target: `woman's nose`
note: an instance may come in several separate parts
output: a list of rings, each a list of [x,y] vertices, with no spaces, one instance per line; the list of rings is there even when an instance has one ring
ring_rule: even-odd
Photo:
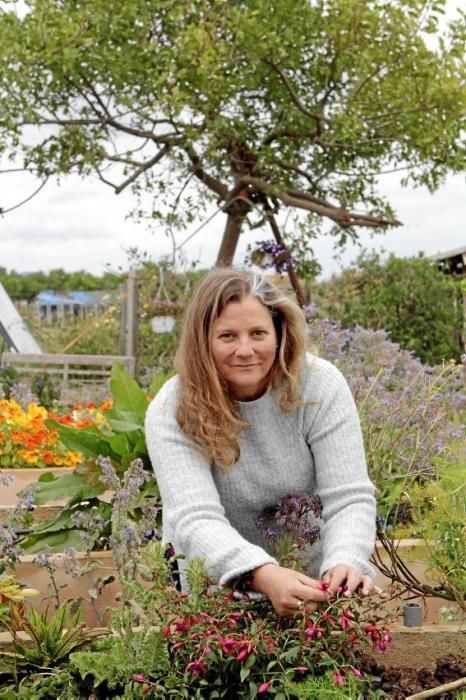
[[[244,355],[250,355],[254,352],[250,338],[239,338],[238,343],[236,350],[236,354],[243,356]]]

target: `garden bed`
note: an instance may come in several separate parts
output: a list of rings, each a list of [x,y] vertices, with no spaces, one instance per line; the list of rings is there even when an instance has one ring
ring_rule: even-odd
[[[363,669],[378,679],[375,683],[393,700],[400,700],[412,694],[466,677],[466,630],[460,630],[457,625],[431,625],[417,630],[393,629],[393,642],[383,655],[374,651],[364,659]],[[441,698],[456,697],[453,691],[451,695],[443,694]]]
[[[6,477],[12,477],[8,485],[2,485],[0,500],[0,505],[4,507],[14,507],[18,500],[18,493],[27,487],[35,485],[41,476],[47,474],[52,474],[57,477],[73,472],[70,467],[51,467],[49,468],[13,468],[15,469],[2,468],[2,475]],[[66,504],[68,499],[64,499],[53,504],[58,506]]]

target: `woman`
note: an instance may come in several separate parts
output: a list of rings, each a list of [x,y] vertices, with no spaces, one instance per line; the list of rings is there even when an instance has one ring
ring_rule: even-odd
[[[209,573],[222,584],[231,584],[246,576],[250,588],[266,595],[281,615],[293,615],[305,605],[314,606],[346,583],[348,596],[360,587],[365,595],[374,589],[369,561],[375,539],[375,510],[374,489],[367,475],[359,421],[351,393],[342,375],[331,363],[305,354],[306,327],[301,310],[264,276],[253,273],[219,268],[208,275],[198,286],[187,309],[176,362],[178,375],[169,380],[151,403],[146,420],[146,439],[162,498],[164,540],[172,544],[177,554],[204,561]],[[255,521],[262,511],[289,494],[316,493],[323,503],[320,562],[309,562],[309,575],[280,566],[268,552]],[[328,581],[328,591],[318,582],[318,576]]]

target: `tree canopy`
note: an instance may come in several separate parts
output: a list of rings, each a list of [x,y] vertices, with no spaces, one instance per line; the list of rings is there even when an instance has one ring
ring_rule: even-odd
[[[207,203],[215,199],[229,214],[218,261],[230,263],[245,216],[254,205],[264,212],[290,207],[306,210],[310,217],[308,232],[330,219],[338,236],[355,235],[359,226],[381,230],[397,223],[392,208],[376,190],[379,173],[399,168],[405,181],[436,189],[448,173],[465,170],[466,77],[464,14],[439,35],[438,24],[445,0],[281,0],[114,0],[27,0],[25,11],[13,0],[0,3],[0,152],[16,166],[32,172],[43,182],[75,172],[85,177],[96,176],[118,193],[129,187],[137,194],[153,192],[151,216],[174,228],[198,217]]]

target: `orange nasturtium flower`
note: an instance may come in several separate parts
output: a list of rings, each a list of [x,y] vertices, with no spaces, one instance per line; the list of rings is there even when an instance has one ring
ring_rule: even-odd
[[[11,467],[31,467],[64,466],[73,468],[82,461],[82,455],[78,452],[66,448],[60,441],[56,429],[50,429],[46,423],[47,419],[51,418],[77,429],[89,426],[93,423],[92,415],[80,416],[59,416],[53,411],[48,412],[44,407],[32,402],[24,410],[16,401],[3,399],[0,403],[0,443],[2,447],[0,453],[0,468]],[[101,414],[96,412],[96,418],[101,421]]]

